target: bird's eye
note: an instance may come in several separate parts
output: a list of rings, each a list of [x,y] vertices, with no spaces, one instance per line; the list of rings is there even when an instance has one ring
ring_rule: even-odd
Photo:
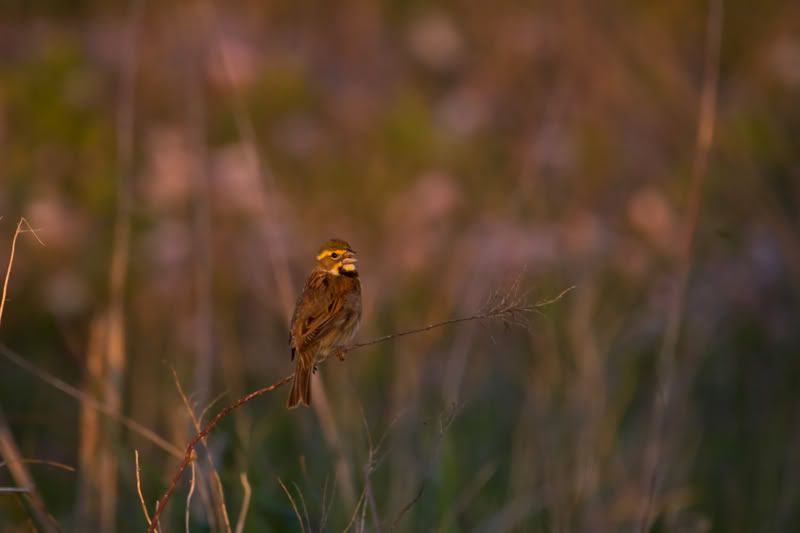
[[[337,259],[339,256],[339,254],[335,252],[333,252],[330,257],[333,259]]]

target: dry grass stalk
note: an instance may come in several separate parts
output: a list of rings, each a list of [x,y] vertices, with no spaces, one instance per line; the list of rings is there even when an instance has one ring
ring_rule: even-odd
[[[324,531],[330,514],[336,492],[336,487],[335,478],[333,483],[331,483],[331,494],[329,498],[327,489],[328,485],[329,479],[327,475],[323,487],[323,492],[321,506],[322,511],[318,529],[320,531]]]
[[[25,461],[22,457],[11,432],[2,410],[0,410],[0,454],[4,459],[4,463],[8,468],[17,486],[8,488],[10,492],[19,492],[25,495],[24,501],[30,504],[26,506],[38,528],[48,532],[61,530],[59,525],[47,510],[38,494],[33,478],[25,465]]]
[[[134,450],[135,464],[135,469],[136,485],[138,497],[142,508],[143,514],[149,527],[152,523],[148,509],[144,499],[141,484],[141,479],[140,472],[141,474],[139,459],[139,454],[137,449]]]
[[[659,490],[665,420],[671,404],[671,391],[674,381],[676,351],[683,317],[694,239],[701,209],[710,151],[713,140],[719,79],[720,55],[724,6],[723,0],[712,0],[709,4],[705,65],[697,127],[695,150],[688,200],[688,209],[679,246],[677,278],[667,312],[666,325],[659,357],[659,373],[651,425],[645,446],[644,469],[642,483],[643,499],[639,510],[638,531],[643,533],[649,530],[658,511],[653,508]]]
[[[379,532],[381,531],[380,520],[372,486],[371,476],[382,459],[381,452],[383,445],[392,429],[402,415],[401,413],[394,417],[379,440],[376,445],[373,441],[372,436],[362,405],[361,412],[362,423],[364,427],[368,443],[368,451],[366,463],[363,468],[364,478],[364,496],[369,505],[372,516],[374,530]]]
[[[0,300],[0,322],[1,324],[7,298],[7,293],[15,256],[17,239],[22,233],[31,233],[43,247],[44,243],[39,237],[36,230],[33,229],[26,219],[23,216],[19,221],[13,238],[6,272],[2,290],[2,297]]]
[[[76,471],[75,467],[66,464],[61,462],[51,460],[41,459],[23,459],[20,461],[24,464],[39,464],[44,465],[51,466],[55,468],[74,473]],[[0,469],[8,465],[4,460],[0,464]]]
[[[346,527],[343,531],[343,533],[348,533],[351,528],[355,522],[358,516],[359,511],[364,504],[365,500],[365,491],[363,490],[357,502],[350,520]]]
[[[300,502],[302,506],[305,519],[309,529],[309,531],[312,531],[311,521],[306,503],[305,498],[302,491],[295,481],[293,484],[296,491],[300,499]]]
[[[231,527],[222,484],[211,453],[208,447],[207,439],[205,438],[201,440],[206,450],[205,458],[214,481],[214,489],[212,493],[216,501],[214,507],[218,512],[225,526],[227,532],[231,533]],[[184,391],[177,374],[174,368],[170,367],[174,382],[177,390],[188,413],[194,429],[197,434],[202,430],[201,424],[201,420],[195,415],[194,410],[187,397]],[[207,412],[206,408],[203,413]]]
[[[305,533],[306,527],[302,517],[300,513],[294,498],[288,489],[280,478],[277,479],[280,485],[290,502],[291,506],[294,511],[299,523],[301,527],[301,532]]]
[[[0,411],[0,452],[15,482],[20,487],[14,492],[22,492],[29,497],[24,501],[30,502],[28,509],[38,526],[47,531],[61,530],[57,523],[47,511],[37,494],[36,488],[32,477],[25,466],[24,460],[14,439],[9,426],[1,409]],[[7,293],[14,262],[17,240],[22,233],[32,233],[39,243],[44,246],[36,231],[31,226],[23,216],[18,223],[12,241],[11,248],[0,300],[0,322],[1,324],[7,298]]]
[[[117,176],[117,214],[115,223],[108,283],[109,289],[109,299],[106,324],[107,328],[103,384],[103,399],[108,408],[117,412],[121,411],[125,372],[126,372],[125,308],[124,304],[129,262],[131,227],[130,215],[132,201],[129,181],[133,165],[135,101],[134,95],[137,59],[137,38],[144,0],[136,0],[131,3],[120,55],[121,70],[120,91],[116,120]],[[106,424],[102,431],[97,450],[96,468],[104,484],[99,503],[100,509],[99,526],[102,531],[112,531],[116,529],[118,459],[116,453],[120,446],[121,437],[118,425]]]
[[[192,462],[191,467],[191,474],[189,490],[187,494],[184,519],[185,523],[185,532],[190,533],[190,514],[192,497],[195,491],[196,482],[197,474],[197,466],[196,462]]]
[[[100,471],[95,467],[100,439],[100,427],[101,423],[99,412],[87,402],[81,402],[80,406],[79,433],[79,459],[80,471],[78,491],[78,513],[77,524],[80,529],[91,529],[94,524],[94,519],[98,514],[97,506],[100,499],[99,495],[103,488],[103,480],[100,476]],[[96,316],[91,322],[88,346],[86,357],[86,368],[83,387],[87,394],[97,394],[101,390],[104,372],[104,358],[105,336],[107,329],[102,316]]]
[[[246,472],[240,472],[240,479],[243,489],[243,497],[241,506],[235,529],[235,533],[243,533],[244,527],[249,509],[252,493],[252,491]]]
[[[386,335],[366,342],[354,344],[344,349],[343,354],[351,351],[401,337],[420,333],[447,326],[470,321],[480,321],[494,319],[500,319],[508,325],[527,326],[521,320],[521,315],[532,312],[538,312],[542,308],[557,302],[576,287],[570,286],[554,297],[537,303],[531,306],[522,305],[517,297],[503,297],[499,301],[492,303],[488,310],[482,313],[451,319],[406,331]]]

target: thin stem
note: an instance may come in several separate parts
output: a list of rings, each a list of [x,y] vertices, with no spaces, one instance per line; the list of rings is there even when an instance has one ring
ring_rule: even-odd
[[[553,298],[539,302],[532,306],[505,306],[482,313],[464,317],[460,317],[439,322],[425,326],[397,333],[389,334],[366,342],[354,344],[344,349],[342,353],[347,353],[358,349],[387,341],[392,339],[424,332],[439,328],[464,322],[491,319],[505,317],[511,317],[518,313],[531,312],[556,302],[561,299],[569,292],[573,290],[576,286],[570,286]]]
[[[181,459],[183,455],[181,449],[167,441],[152,430],[135,420],[125,416],[117,409],[113,409],[90,395],[84,392],[35,366],[22,356],[0,342],[0,355],[34,376],[58,390],[82,403],[104,414],[157,446],[167,453]]]
[[[32,233],[39,243],[43,246],[45,245],[36,232],[30,225],[26,219],[23,216],[19,221],[14,235],[12,241],[11,249],[9,257],[8,264],[2,288],[2,296],[0,300],[0,321],[1,323],[7,297],[7,292],[14,261],[17,240],[20,234],[29,232]],[[23,230],[23,223],[28,228]]]
[[[645,459],[642,491],[646,494],[640,506],[637,530],[641,533],[648,531],[655,517],[653,507],[659,488],[664,436],[667,416],[672,400],[672,390],[675,380],[675,360],[682,321],[692,260],[693,245],[703,199],[703,190],[707,175],[709,156],[713,140],[719,80],[720,54],[724,9],[723,0],[710,0],[708,10],[707,40],[705,54],[704,77],[702,84],[692,171],[688,194],[688,208],[681,237],[676,276],[667,313],[665,330],[659,354],[658,381],[650,428],[645,447]]]
[[[252,491],[246,472],[240,472],[240,480],[244,490],[241,507],[235,529],[235,533],[243,533],[244,527],[250,504]]]
[[[138,450],[134,449],[135,464],[135,468],[136,484],[137,492],[144,516],[149,527],[152,522],[151,518],[149,514],[147,506],[144,499],[141,484],[141,473]]]

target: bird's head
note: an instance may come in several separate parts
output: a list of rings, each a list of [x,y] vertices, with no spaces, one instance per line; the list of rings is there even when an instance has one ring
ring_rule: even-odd
[[[357,261],[355,252],[346,241],[338,239],[331,239],[321,247],[316,258],[317,262],[318,268],[327,272],[333,275],[337,275],[357,276],[357,269],[356,265]]]

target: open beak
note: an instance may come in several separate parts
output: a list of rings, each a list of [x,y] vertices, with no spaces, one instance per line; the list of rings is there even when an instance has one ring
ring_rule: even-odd
[[[342,261],[342,268],[347,271],[354,271],[356,268],[357,259],[354,252],[351,250],[345,251]]]
[[[342,263],[346,265],[347,264],[353,264],[357,263],[357,259],[355,255],[355,252],[351,250],[347,250],[349,251],[346,251],[342,260]]]

